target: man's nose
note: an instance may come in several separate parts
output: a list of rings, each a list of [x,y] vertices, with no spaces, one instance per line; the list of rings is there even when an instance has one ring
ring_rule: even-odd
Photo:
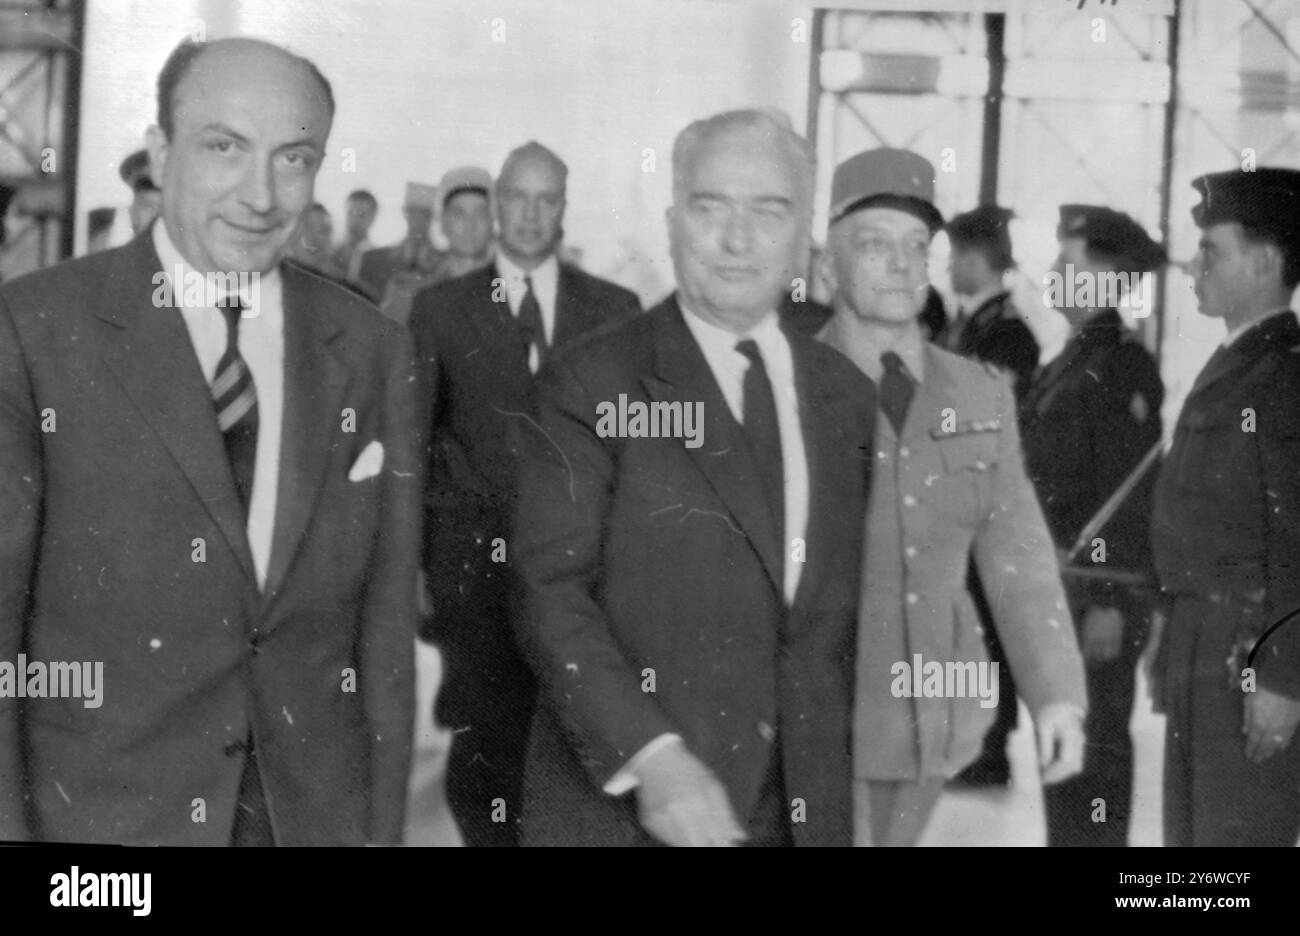
[[[724,231],[724,245],[731,254],[743,254],[749,251],[753,243],[754,227],[752,219],[743,210],[729,214]]]
[[[268,213],[275,204],[275,183],[273,171],[269,161],[252,160],[245,174],[240,192],[241,200],[251,209],[259,213]]]

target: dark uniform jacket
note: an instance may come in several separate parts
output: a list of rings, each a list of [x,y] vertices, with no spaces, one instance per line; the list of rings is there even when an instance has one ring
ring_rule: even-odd
[[[1206,624],[1214,633],[1201,636],[1201,652],[1225,659],[1232,643],[1242,637],[1252,643],[1270,624],[1300,606],[1300,327],[1293,312],[1272,316],[1240,336],[1228,349],[1216,353],[1197,379],[1183,407],[1156,490],[1152,534],[1160,582],[1167,591],[1215,597],[1225,613]],[[1253,660],[1259,685],[1292,698],[1300,698],[1300,621],[1293,619],[1271,632]],[[1168,633],[1165,645],[1178,641],[1180,634]]]
[[[1017,398],[1022,397],[1028,387],[1038,363],[1040,348],[1032,333],[1013,305],[1009,291],[1002,291],[986,300],[966,319],[955,319],[947,323],[933,340],[942,347],[961,356],[989,362],[1014,374]]]
[[[1113,309],[1097,313],[1069,341],[1063,351],[1036,376],[1022,401],[1022,430],[1028,470],[1058,548],[1070,548],[1086,524],[1161,437],[1160,409],[1163,399],[1163,387],[1156,361]],[[1149,540],[1150,495],[1156,472],[1152,467],[1107,524],[1095,535],[1103,540],[1106,568],[1148,574],[1152,564]],[[1130,648],[1144,640],[1145,614],[1137,589],[1102,578],[1066,578],[1070,593],[1079,610],[1093,604],[1118,608],[1125,613]],[[1093,560],[1095,551],[1092,539],[1076,558],[1075,565],[1101,565]]]

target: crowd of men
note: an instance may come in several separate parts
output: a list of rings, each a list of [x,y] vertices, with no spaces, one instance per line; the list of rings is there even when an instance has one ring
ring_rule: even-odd
[[[1200,248],[1191,269],[1202,314],[1224,319],[1228,335],[1195,382],[1162,463],[1160,369],[1112,306],[1061,301],[1072,336],[1048,362],[1002,285],[1013,260],[1006,209],[987,205],[946,221],[935,206],[933,165],[912,151],[870,149],[836,167],[819,269],[830,307],[800,303],[790,287],[809,272],[815,163],[808,143],[772,111],[735,110],[692,122],[676,139],[667,225],[676,290],[645,313],[636,296],[561,259],[568,167],[536,141],[513,149],[496,176],[471,166],[407,190],[403,242],[378,249],[368,241],[378,204],[365,190],[349,195],[341,244],[313,190],[335,111],[331,85],[311,62],[259,40],[181,43],[158,76],[158,119],[132,190],[157,206],[131,242],[0,286],[0,840],[259,845],[401,843],[415,710],[413,639],[437,644],[445,666],[436,719],[451,730],[446,797],[467,844],[916,845],[945,784],[1006,785],[1006,740],[1020,698],[1031,714],[1052,845],[1126,844],[1134,767],[1128,727],[1139,655],[1148,647],[1158,705],[1166,712],[1164,835],[1167,845],[1295,845],[1300,830],[1300,626],[1286,623],[1300,602],[1300,327],[1288,303],[1300,277],[1300,171],[1261,168],[1198,177]],[[1128,215],[1101,206],[1061,205],[1057,275],[1130,283],[1168,263],[1162,247]],[[949,234],[958,314],[936,320],[928,257],[936,233]],[[77,660],[103,664],[102,705],[53,673]],[[449,250],[435,248],[429,229],[439,215]],[[159,280],[173,280],[175,302],[159,303]]]

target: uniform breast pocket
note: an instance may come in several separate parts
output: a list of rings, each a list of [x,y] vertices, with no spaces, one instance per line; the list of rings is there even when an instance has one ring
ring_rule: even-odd
[[[943,506],[954,508],[954,517],[967,527],[979,523],[983,512],[982,507],[989,497],[990,476],[997,459],[997,438],[995,430],[948,433],[933,433],[944,473],[939,482],[944,489]]]
[[[1178,426],[1176,433],[1175,448],[1180,450],[1175,478],[1180,487],[1200,491],[1227,487],[1235,475],[1239,475],[1248,465],[1243,460],[1243,440],[1250,439],[1242,430],[1243,418],[1237,413],[1195,413]]]

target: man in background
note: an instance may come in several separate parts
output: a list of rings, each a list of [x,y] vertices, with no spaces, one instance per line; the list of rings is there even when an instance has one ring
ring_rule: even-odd
[[[543,363],[598,328],[625,321],[641,311],[635,294],[562,263],[556,256],[566,204],[567,167],[552,151],[533,141],[511,152],[500,171],[495,194],[501,244],[491,265],[424,290],[415,299],[411,325],[420,361],[423,416],[431,444],[425,515],[425,571],[433,611],[423,635],[440,647],[444,677],[435,708],[435,719],[453,732],[446,777],[448,803],[468,845],[517,845],[523,764],[536,693],[533,676],[518,654],[513,634],[514,544],[509,530],[515,501],[517,448],[510,440],[510,429],[530,412],[534,374]],[[484,199],[476,192],[460,192],[458,199]]]
[[[157,216],[161,205],[161,194],[151,175],[147,151],[142,149],[130,154],[120,166],[120,176],[133,193],[133,198],[128,210],[132,234],[136,235],[148,227]]]
[[[441,260],[433,277],[434,283],[458,277],[487,266],[492,261],[493,222],[491,213],[490,198],[493,183],[490,174],[486,170],[476,167],[462,167],[445,173],[439,188],[442,203],[441,226],[448,243],[448,250]]]
[[[378,204],[374,195],[369,190],[359,189],[348,194],[345,207],[345,238],[335,249],[333,259],[335,266],[343,271],[349,281],[361,283],[361,266],[363,255],[374,247],[369,240],[369,232],[377,216]]]
[[[1173,599],[1157,662],[1158,700],[1167,716],[1164,775],[1164,844],[1172,846],[1295,846],[1300,832],[1300,747],[1295,737],[1300,718],[1300,497],[1300,325],[1289,305],[1300,278],[1300,171],[1260,167],[1251,172],[1229,171],[1202,176],[1192,183],[1202,200],[1192,211],[1202,236],[1191,269],[1201,314],[1223,319],[1228,332],[1197,378],[1185,402],[1156,488],[1152,536],[1161,585]]]
[[[384,314],[401,325],[409,320],[412,298],[419,289],[429,285],[442,257],[430,238],[430,230],[437,207],[437,191],[435,187],[408,182],[402,208],[408,231],[401,243],[389,247],[370,250],[363,254],[359,275],[363,285],[368,289]]]
[[[924,340],[919,314],[927,298],[929,242],[943,221],[933,202],[934,168],[925,158],[906,150],[878,149],[857,154],[836,168],[823,276],[832,287],[835,316],[819,338],[849,357],[878,386],[881,416],[876,423],[872,483],[865,523],[861,605],[858,617],[854,717],[855,839],[860,845],[909,846],[918,842],[945,782],[975,758],[1008,678],[985,653],[984,626],[997,627],[1011,668],[1034,717],[1043,784],[1058,783],[1081,769],[1085,699],[1081,664],[1046,524],[1022,463],[1010,381],[991,366],[961,359]],[[922,670],[937,666],[969,674],[962,683],[917,696]],[[977,613],[964,581],[973,566],[993,597],[988,626]]]

